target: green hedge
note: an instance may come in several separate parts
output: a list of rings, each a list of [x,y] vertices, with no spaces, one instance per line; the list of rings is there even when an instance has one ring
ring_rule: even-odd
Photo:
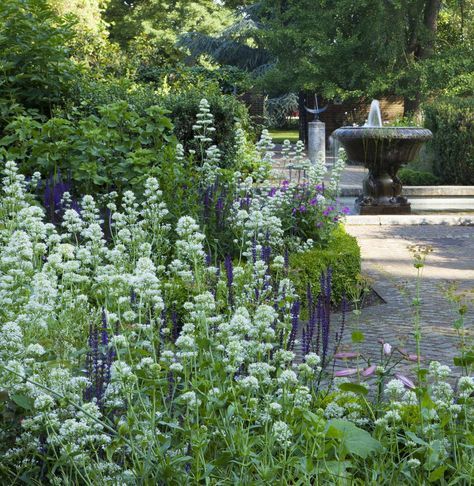
[[[223,168],[233,168],[235,157],[234,149],[235,141],[235,124],[237,119],[241,122],[244,128],[249,129],[249,118],[247,108],[232,95],[224,95],[217,91],[201,92],[203,91],[195,89],[167,96],[159,102],[170,112],[168,115],[174,123],[174,132],[179,141],[188,149],[194,149],[198,147],[192,144],[194,135],[192,127],[195,123],[201,99],[206,98],[210,105],[211,111],[214,117],[214,125],[216,129],[214,136],[214,142],[223,153],[222,162]]]
[[[290,277],[294,283],[297,291],[301,298],[305,301],[307,285],[310,283],[314,296],[320,293],[320,273],[330,267],[332,268],[332,301],[339,304],[344,294],[349,294],[349,291],[354,284],[357,276],[360,272],[361,259],[360,250],[356,239],[345,232],[341,224],[334,231],[326,248],[314,248],[306,252],[290,255]]]
[[[437,185],[440,183],[438,178],[430,172],[425,171],[421,171],[407,168],[403,168],[398,171],[398,175],[403,185],[416,186],[426,186]]]
[[[425,106],[425,125],[432,131],[434,136],[431,144],[435,156],[434,171],[443,184],[474,185],[474,96],[464,98],[453,98],[437,100]]]

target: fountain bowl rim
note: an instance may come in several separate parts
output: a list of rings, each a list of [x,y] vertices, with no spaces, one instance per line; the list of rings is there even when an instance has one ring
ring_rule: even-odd
[[[426,141],[432,138],[433,136],[432,132],[428,129],[423,127],[416,127],[380,126],[343,126],[336,129],[332,134],[336,138],[371,138],[371,134],[376,138],[399,139],[408,139]]]
[[[413,130],[421,130],[425,131],[430,132],[430,130],[424,127],[410,126],[356,126],[346,125],[344,126],[338,127],[335,131],[343,129],[348,130],[392,130],[396,131]]]

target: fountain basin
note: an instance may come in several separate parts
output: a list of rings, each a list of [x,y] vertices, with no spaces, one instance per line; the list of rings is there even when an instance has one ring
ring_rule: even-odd
[[[385,127],[365,126],[363,127],[341,127],[333,132],[333,137],[340,142],[346,151],[349,161],[354,164],[364,165],[369,171],[363,183],[363,193],[356,201],[356,206],[361,214],[410,214],[410,204],[402,194],[402,185],[397,173],[401,166],[414,160],[424,143],[432,138],[431,130],[415,127]]]

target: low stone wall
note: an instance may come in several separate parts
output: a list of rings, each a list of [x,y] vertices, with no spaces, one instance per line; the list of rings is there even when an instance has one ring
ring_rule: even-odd
[[[445,197],[449,198],[464,197],[474,197],[474,186],[403,186],[403,194],[408,197],[414,198],[419,197]],[[350,186],[345,186],[341,188],[341,197],[356,197],[362,192],[362,187],[358,185],[352,185]]]

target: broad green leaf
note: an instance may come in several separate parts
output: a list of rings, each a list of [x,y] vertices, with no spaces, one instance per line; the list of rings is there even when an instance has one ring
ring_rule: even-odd
[[[422,408],[430,409],[434,409],[436,406],[432,399],[427,391],[425,391],[423,395],[421,400],[421,404]]]
[[[333,419],[328,422],[326,430],[326,437],[339,439],[342,443],[349,454],[356,455],[364,459],[370,454],[381,450],[382,446],[379,441],[375,439],[366,431],[357,427],[352,423],[348,421],[340,419]]]
[[[444,477],[444,472],[446,471],[447,467],[448,466],[442,465],[432,471],[429,476],[428,479],[430,482],[434,482],[439,480]]]
[[[455,365],[458,366],[468,366],[474,363],[474,353],[467,353],[463,356],[459,357],[454,357],[453,360]]]
[[[405,431],[405,435],[413,442],[419,445],[424,445],[424,446],[428,445],[426,442],[417,436],[413,432],[409,431]]]
[[[34,402],[32,398],[22,395],[15,394],[11,396],[12,401],[20,407],[26,410],[30,410],[33,408]]]
[[[368,389],[364,386],[359,384],[353,383],[344,383],[340,385],[339,384],[339,389],[343,391],[351,392],[355,393],[359,395],[367,395],[368,393]]]

